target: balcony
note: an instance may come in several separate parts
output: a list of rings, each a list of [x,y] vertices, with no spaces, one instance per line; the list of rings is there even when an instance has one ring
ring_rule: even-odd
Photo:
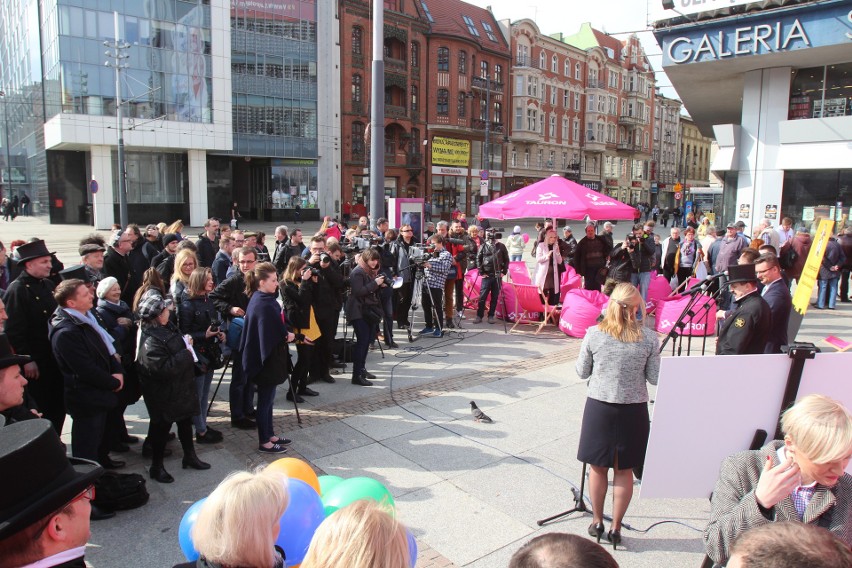
[[[530,60],[529,56],[517,56],[515,60],[515,66],[518,67],[530,67]]]
[[[595,89],[604,90],[606,89],[606,85],[603,81],[587,80],[586,89]]]
[[[405,163],[406,167],[411,168],[419,168],[423,167],[424,161],[424,155],[419,152],[407,152],[406,155],[406,159]]]
[[[471,128],[478,130],[484,131],[486,128],[486,121],[482,119],[475,118],[471,120]],[[491,133],[502,133],[504,130],[504,125],[500,122],[492,122],[488,125]]]
[[[401,106],[386,104],[385,107],[385,118],[407,118],[407,109],[405,106]]]
[[[584,144],[584,150],[588,152],[599,153],[606,151],[606,142],[593,139],[587,139]]]
[[[618,118],[618,124],[621,125],[635,126],[639,126],[644,124],[644,119],[640,117],[632,115],[620,115]]]
[[[530,142],[534,143],[539,142],[543,140],[543,136],[536,130],[526,130],[514,128],[512,133],[511,140],[514,142]]]
[[[364,115],[364,104],[360,101],[351,101],[351,111],[353,114]]]
[[[396,72],[400,72],[404,73],[407,72],[407,65],[405,60],[396,59],[389,57],[384,58],[385,67],[386,71]]]
[[[619,142],[617,145],[617,150],[620,152],[624,152],[633,153],[641,151],[641,146],[630,142]]]
[[[491,93],[503,93],[503,83],[492,80],[486,78],[478,77],[473,77],[471,83],[471,88],[485,91],[483,90],[488,90],[490,88]]]

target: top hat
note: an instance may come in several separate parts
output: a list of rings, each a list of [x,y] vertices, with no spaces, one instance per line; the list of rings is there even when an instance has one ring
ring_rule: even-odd
[[[74,279],[82,280],[85,283],[94,282],[98,280],[86,271],[85,265],[74,265],[59,272],[59,275],[62,281]]]
[[[756,272],[754,264],[742,264],[740,265],[730,265],[728,268],[728,284],[747,282],[757,282]]]
[[[38,258],[51,256],[53,253],[48,251],[44,240],[39,239],[19,246],[15,249],[18,257],[17,261],[21,263]]]
[[[4,369],[13,365],[17,365],[29,363],[31,361],[31,357],[24,355],[17,355],[12,348],[7,335],[4,333],[0,333],[0,369]]]
[[[0,540],[6,539],[67,505],[89,487],[103,472],[103,468],[95,462],[66,456],[65,447],[49,422],[43,419],[17,422],[3,428],[0,437],[0,475],[4,480],[4,488],[0,495]]]

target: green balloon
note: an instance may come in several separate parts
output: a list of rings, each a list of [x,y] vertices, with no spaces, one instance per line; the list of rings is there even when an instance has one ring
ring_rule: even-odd
[[[395,512],[395,503],[392,495],[386,487],[374,479],[366,477],[357,477],[344,480],[336,485],[327,493],[323,491],[322,500],[327,517],[339,509],[361,499],[371,499],[390,508],[391,512]]]
[[[343,481],[343,478],[338,476],[328,475],[324,475],[318,477],[320,488],[320,495],[326,495],[330,490]]]

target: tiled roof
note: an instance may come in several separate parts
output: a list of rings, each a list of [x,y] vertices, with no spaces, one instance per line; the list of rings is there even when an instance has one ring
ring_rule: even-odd
[[[604,48],[610,48],[614,56],[613,60],[617,62],[621,62],[621,52],[623,45],[619,40],[596,29],[592,28],[592,31],[599,45]]]
[[[449,35],[468,39],[478,43],[482,48],[508,52],[509,48],[504,38],[501,30],[494,16],[489,10],[475,6],[459,0],[422,0],[432,17],[431,33],[439,35]],[[470,30],[472,25],[478,36]],[[490,35],[486,25],[490,28]]]

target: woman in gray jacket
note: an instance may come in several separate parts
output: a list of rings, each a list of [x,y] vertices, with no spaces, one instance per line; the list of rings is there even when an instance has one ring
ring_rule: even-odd
[[[621,540],[621,523],[632,497],[633,486],[632,469],[643,465],[649,433],[648,394],[647,383],[657,384],[660,360],[657,335],[637,320],[637,313],[646,309],[638,290],[630,283],[621,283],[614,288],[603,320],[598,326],[588,329],[575,369],[582,380],[588,380],[588,395],[584,412],[577,457],[581,461],[590,465],[589,483],[593,514],[593,521],[588,533],[599,541],[604,532],[603,507],[608,485],[608,469],[614,469],[612,526],[606,536],[615,549]]]

